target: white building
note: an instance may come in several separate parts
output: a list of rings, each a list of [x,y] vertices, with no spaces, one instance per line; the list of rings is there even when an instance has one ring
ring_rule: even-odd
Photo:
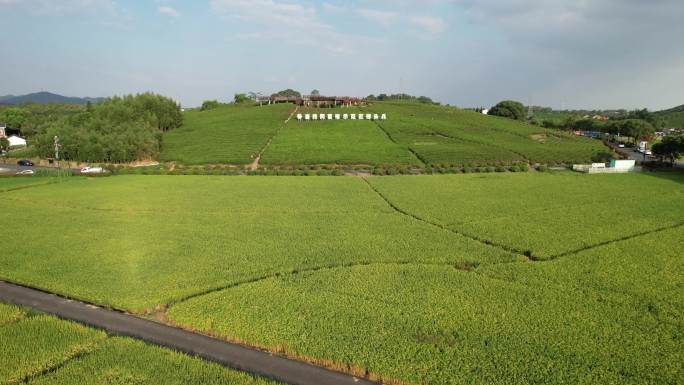
[[[14,135],[11,136],[7,138],[9,142],[10,147],[21,146],[26,146],[27,144],[26,140],[18,136]]]
[[[6,125],[4,124],[0,124],[0,138],[5,137],[6,137]]]

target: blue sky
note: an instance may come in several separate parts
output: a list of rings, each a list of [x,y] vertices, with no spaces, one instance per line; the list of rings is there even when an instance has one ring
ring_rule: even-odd
[[[506,97],[553,107],[580,108],[647,107],[655,110],[684,103],[684,22],[684,3],[679,0],[545,0],[373,0],[316,1],[301,0],[0,0],[0,25],[2,29],[0,71],[0,94],[18,94],[46,90],[72,96],[101,96],[152,91],[176,98],[189,107],[208,99],[231,100],[233,93],[250,91],[268,93],[291,87],[306,93],[315,88],[326,94],[363,96],[372,93],[405,91],[461,106],[488,106]]]

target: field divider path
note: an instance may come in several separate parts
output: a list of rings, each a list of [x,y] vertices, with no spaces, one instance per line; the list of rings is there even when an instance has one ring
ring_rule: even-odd
[[[389,140],[395,144],[400,145],[402,145],[397,141],[392,137],[392,136],[377,120],[373,120],[373,121],[378,128],[384,133]],[[415,157],[418,161],[420,166],[426,166],[427,162],[423,159],[412,149],[408,146],[406,146],[407,151]]]
[[[488,246],[494,247],[513,254],[524,257],[528,260],[533,260],[533,258],[530,251],[525,251],[514,248],[507,245],[500,244],[495,242],[468,234],[448,227],[444,225],[427,220],[415,214],[409,212],[401,208],[395,204],[381,192],[365,177],[360,177],[369,187],[373,191],[389,205],[392,209],[398,213],[442,230],[450,232]]]
[[[254,161],[250,164],[249,169],[253,171],[258,170],[260,160],[263,154],[277,135],[282,128],[291,120],[294,115],[298,110],[297,106],[290,114],[284,122],[274,133],[269,139],[257,156]]]
[[[83,302],[69,299],[50,293],[6,282],[0,280],[0,300],[17,305],[27,307],[65,319],[106,331],[113,334],[130,337],[215,362],[227,367],[270,379],[294,385],[372,385],[377,383],[303,362],[286,358],[260,350],[250,348],[179,328],[144,319],[125,313],[107,309]]]
[[[25,189],[41,187],[49,185],[68,182],[68,180],[55,180],[57,181],[52,181],[39,183],[31,184],[20,186],[4,189],[0,189],[0,194],[3,193],[21,190]]]
[[[582,252],[588,250],[623,241],[629,240],[635,238],[677,228],[678,227],[684,226],[684,221],[673,224],[629,235],[622,237],[609,240],[601,242],[580,248],[573,250],[567,251],[550,257],[544,260],[546,261],[550,261],[568,256]]]

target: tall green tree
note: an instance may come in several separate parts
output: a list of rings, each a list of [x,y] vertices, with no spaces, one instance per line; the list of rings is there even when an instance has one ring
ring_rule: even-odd
[[[23,108],[16,107],[12,107],[6,109],[0,113],[0,122],[7,124],[8,127],[16,129],[21,129],[25,123],[30,119],[31,113]]]
[[[9,140],[5,137],[0,137],[0,152],[4,152],[9,150],[10,145]]]
[[[489,115],[491,115],[503,117],[516,120],[525,120],[526,116],[526,112],[523,104],[519,102],[511,100],[505,100],[500,102],[489,110]]]
[[[652,147],[653,154],[661,159],[661,160],[666,159],[673,163],[683,155],[684,155],[684,136],[680,135],[681,136],[670,136],[666,137],[659,143],[654,144]]]
[[[234,103],[239,104],[249,102],[251,101],[249,97],[245,94],[243,93],[239,93],[234,95]]]
[[[301,97],[301,93],[292,89],[286,89],[273,94],[271,95],[274,96],[294,97]]]

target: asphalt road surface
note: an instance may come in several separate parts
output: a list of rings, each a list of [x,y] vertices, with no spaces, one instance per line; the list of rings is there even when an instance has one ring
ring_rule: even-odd
[[[302,362],[285,358],[259,350],[249,348],[178,328],[169,326],[123,313],[106,309],[82,302],[68,299],[38,290],[0,281],[0,300],[22,306],[28,307],[66,319],[117,334],[134,338],[216,362],[228,367],[271,379],[294,385],[372,385],[376,383]]]

